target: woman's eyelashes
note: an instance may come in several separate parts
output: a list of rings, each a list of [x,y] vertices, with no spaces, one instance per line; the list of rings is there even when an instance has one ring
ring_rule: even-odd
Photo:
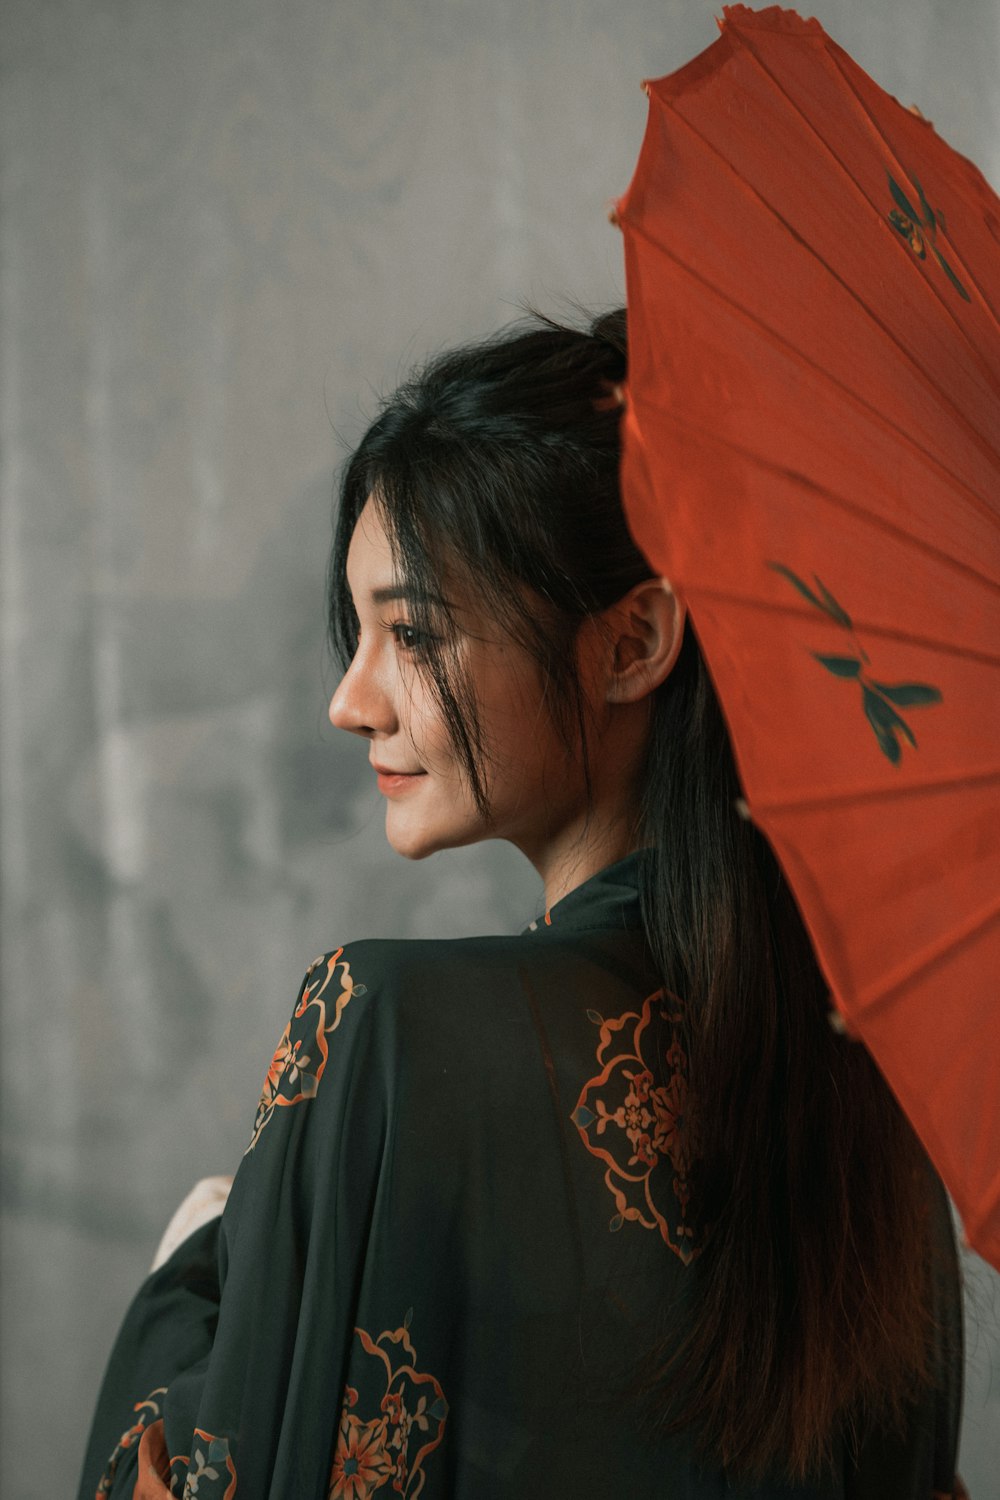
[[[407,621],[403,620],[385,620],[380,622],[381,627],[392,634],[398,646],[404,651],[411,654],[415,654],[427,648],[434,638],[426,632],[422,631]]]

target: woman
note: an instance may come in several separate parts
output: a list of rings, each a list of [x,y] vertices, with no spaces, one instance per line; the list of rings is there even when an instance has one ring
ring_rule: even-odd
[[[628,538],[617,489],[625,314],[616,312],[582,333],[543,322],[436,360],[389,401],[346,468],[331,568],[331,628],[347,670],[330,706],[332,723],[362,738],[385,801],[387,838],[407,858],[487,838],[507,838],[528,856],[545,882],[546,915],[519,937],[437,942],[362,942],[335,948],[310,968],[266,1078],[246,1153],[223,1216],[191,1233],[145,1284],[125,1323],[101,1397],[80,1494],[303,1496],[680,1496],[922,1497],[954,1493],[962,1346],[954,1248],[944,1194],[866,1052],[833,1032],[824,986],[788,888],[765,843],[735,809],[740,793],[721,716],[690,623]]]

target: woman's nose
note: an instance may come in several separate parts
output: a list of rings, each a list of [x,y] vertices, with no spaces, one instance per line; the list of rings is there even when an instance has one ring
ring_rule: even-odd
[[[392,711],[390,701],[366,657],[359,650],[334,693],[329,705],[328,716],[333,727],[369,737],[379,731],[385,732],[391,728]]]

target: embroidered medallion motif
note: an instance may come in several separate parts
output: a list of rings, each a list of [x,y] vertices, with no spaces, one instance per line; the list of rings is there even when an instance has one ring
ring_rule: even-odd
[[[244,1155],[252,1151],[276,1109],[295,1105],[315,1097],[327,1063],[330,1037],[339,1025],[345,1009],[352,997],[366,993],[365,985],[355,983],[342,947],[329,955],[316,960],[307,973],[300,1000],[280,1039],[266,1074],[256,1114],[252,1136]]]
[[[425,1460],[441,1442],[449,1408],[438,1380],[416,1368],[417,1355],[409,1336],[412,1309],[401,1327],[374,1337],[357,1327],[349,1370],[359,1384],[346,1386],[329,1484],[329,1500],[364,1500],[387,1485],[393,1493],[416,1500],[426,1483]]]
[[[687,1217],[690,1194],[689,1173],[698,1148],[689,1095],[687,1057],[681,1043],[681,1006],[677,998],[661,990],[646,998],[640,1012],[630,1011],[609,1020],[590,1010],[587,1017],[601,1029],[596,1058],[600,1070],[585,1083],[571,1117],[587,1150],[606,1165],[604,1180],[617,1209],[608,1226],[614,1233],[628,1220],[659,1232],[664,1242],[687,1265],[699,1252],[695,1231]]]

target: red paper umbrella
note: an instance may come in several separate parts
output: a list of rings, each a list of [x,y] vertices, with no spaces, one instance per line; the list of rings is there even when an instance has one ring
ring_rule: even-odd
[[[975,167],[878,86],[812,21],[776,8],[758,12],[728,6],[719,40],[680,71],[649,86],[650,118],[633,182],[618,209],[626,250],[631,355],[623,478],[627,511],[638,542],[689,609],[726,717],[750,816],[767,837],[792,884],[841,1015],[874,1054],[957,1202],[971,1244],[1000,1268],[1000,320],[1000,203]]]

